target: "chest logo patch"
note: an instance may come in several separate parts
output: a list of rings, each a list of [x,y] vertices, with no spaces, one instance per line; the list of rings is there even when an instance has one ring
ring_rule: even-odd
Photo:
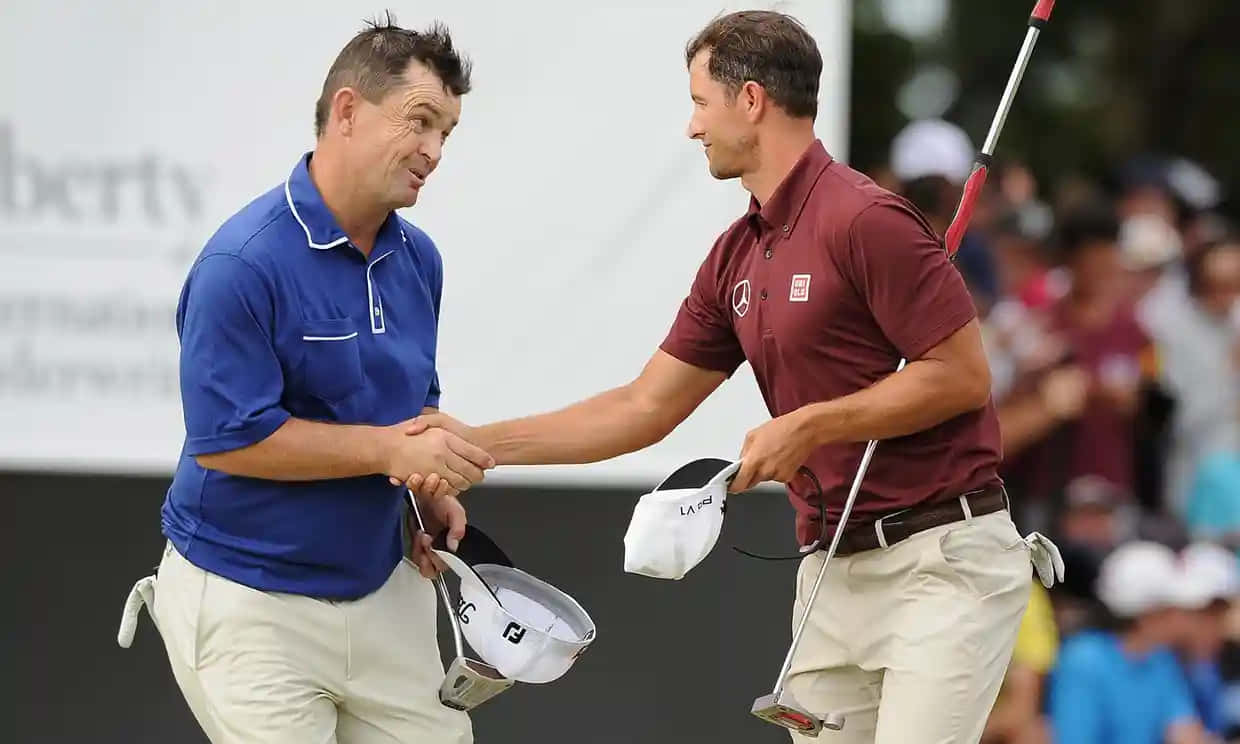
[[[789,299],[790,302],[807,302],[809,298],[809,293],[811,274],[794,274],[792,277],[790,294]]]
[[[735,285],[732,295],[732,306],[738,317],[744,317],[749,309],[751,296],[751,286],[748,279],[745,279]]]

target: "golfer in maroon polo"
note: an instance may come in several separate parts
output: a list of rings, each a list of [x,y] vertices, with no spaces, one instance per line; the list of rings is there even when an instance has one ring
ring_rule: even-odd
[[[450,428],[487,451],[500,464],[592,463],[646,447],[664,438],[745,361],[749,361],[773,419],[746,435],[733,492],[770,480],[787,483],[802,545],[833,530],[868,439],[881,439],[791,669],[788,690],[814,713],[846,713],[847,725],[830,739],[841,744],[976,743],[1002,681],[1031,587],[1030,551],[1013,525],[996,469],[1001,457],[997,418],[989,396],[990,378],[973,303],[940,240],[915,208],[830,156],[813,133],[822,60],[813,40],[795,20],[774,12],[740,12],[718,18],[690,42],[686,52],[693,109],[688,134],[702,143],[711,173],[718,179],[739,178],[751,197],[749,209],[720,236],[699,271],[669,333],[635,381],[555,412],[473,428],[442,415],[422,417],[425,424]],[[802,559],[792,620],[797,623],[824,556],[821,550]],[[796,473],[802,465],[814,472],[825,493],[827,524],[822,523],[816,491]],[[439,484],[415,477],[412,485],[426,490]]]

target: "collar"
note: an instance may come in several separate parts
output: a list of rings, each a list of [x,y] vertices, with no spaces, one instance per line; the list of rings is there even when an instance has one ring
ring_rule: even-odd
[[[816,139],[805,151],[777,188],[765,205],[760,205],[752,195],[747,216],[751,219],[756,215],[769,226],[781,230],[785,239],[789,238],[816,182],[827,167],[833,162],[833,158],[826,150],[820,139]]]
[[[339,226],[324,202],[319,191],[311,179],[308,166],[313,153],[308,151],[301,157],[284,184],[285,197],[292,214],[305,233],[309,248],[324,250],[348,243],[349,239]]]

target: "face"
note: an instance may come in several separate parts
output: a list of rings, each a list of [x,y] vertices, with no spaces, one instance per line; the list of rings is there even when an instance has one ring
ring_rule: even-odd
[[[447,91],[438,76],[415,59],[409,65],[402,83],[391,89],[377,105],[355,95],[342,113],[351,163],[359,188],[380,207],[389,210],[413,205],[429,176],[439,164],[446,140],[459,120],[461,108],[460,98]]]
[[[693,112],[687,127],[687,136],[702,142],[711,174],[718,179],[730,179],[739,177],[757,168],[755,123],[756,111],[753,104],[754,84],[748,83],[732,97],[724,85],[712,78],[708,70],[709,50],[703,50],[696,55],[689,65],[690,94],[693,104]]]
[[[1199,300],[1205,310],[1216,317],[1227,318],[1240,299],[1240,247],[1214,251],[1203,259]]]
[[[1121,255],[1116,242],[1104,240],[1095,240],[1078,247],[1078,253],[1072,262],[1073,284],[1078,286],[1085,294],[1098,294],[1122,286],[1125,281],[1126,273],[1121,262]]]

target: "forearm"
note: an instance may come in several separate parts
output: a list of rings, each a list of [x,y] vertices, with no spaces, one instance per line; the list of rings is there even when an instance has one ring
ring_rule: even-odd
[[[1036,394],[1018,396],[999,407],[998,414],[1003,440],[1004,453],[1009,457],[1017,454],[1028,446],[1040,440],[1059,424],[1059,420],[1048,411],[1040,396]]]
[[[643,403],[629,385],[610,390],[557,411],[485,425],[474,430],[475,442],[492,456],[498,465],[578,464],[602,461],[650,446],[665,437],[676,424],[676,420]]]
[[[903,369],[858,392],[832,400],[808,405],[802,411],[815,442],[820,445],[836,442],[890,439],[925,430],[951,418],[984,405],[989,395],[989,380],[978,380],[957,370],[953,365],[934,359],[912,361]]]
[[[205,468],[240,476],[283,481],[309,481],[370,475],[385,472],[383,428],[370,426],[332,424],[291,418],[264,440],[249,446],[229,451],[198,456],[196,460]]]

